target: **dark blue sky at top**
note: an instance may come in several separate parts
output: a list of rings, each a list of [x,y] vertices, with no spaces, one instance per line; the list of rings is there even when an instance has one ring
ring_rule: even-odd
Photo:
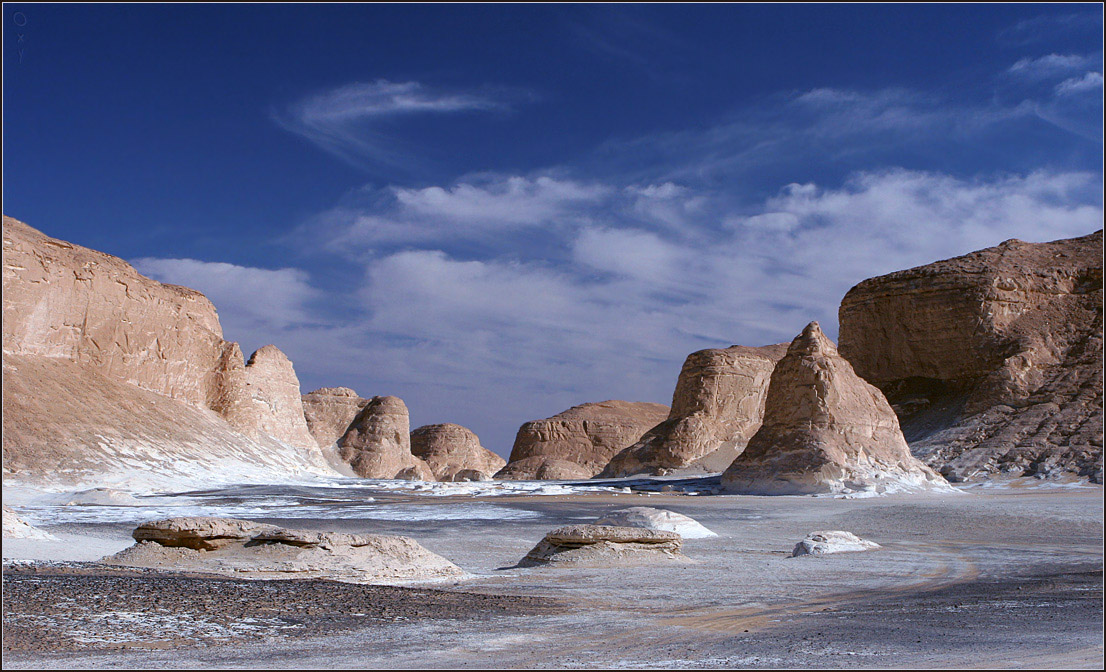
[[[585,401],[614,397],[667,402],[681,360],[692,348],[784,341],[814,318],[835,335],[836,303],[850,284],[872,275],[961,253],[1011,237],[1047,239],[1090,232],[1102,211],[1102,9],[1098,4],[538,5],[27,5],[4,5],[4,212],[51,235],[123,257],[160,280],[198,287],[216,302],[227,335],[248,350],[273,341],[291,355],[305,388],[346,383],[364,394],[400,394],[412,408],[413,422],[450,421],[469,425],[502,453],[518,423]]]
[[[1095,6],[989,5],[703,5],[699,6],[397,5],[23,5],[5,4],[4,111],[4,211],[79,242],[127,257],[167,253],[263,266],[273,251],[261,243],[365,183],[422,186],[482,170],[522,172],[549,165],[589,160],[602,142],[671,129],[706,125],[743,103],[786,89],[912,87],[937,91],[957,100],[984,102],[994,94],[974,80],[1009,66],[1032,40],[1035,52],[1099,50],[1101,25]],[[382,79],[462,87],[491,85],[524,89],[535,97],[506,114],[464,114],[445,123],[415,117],[396,126],[425,161],[421,171],[363,170],[344,164],[270,122],[270,110],[331,86]],[[1018,168],[1018,155],[999,145],[982,154],[901,157],[916,167],[963,171]],[[1053,161],[1094,169],[1096,153],[1059,147],[1052,129],[1037,129],[1039,137],[1023,137],[1019,151],[1049,151]],[[1003,31],[1045,12],[1083,14],[1087,29],[1001,36]],[[840,177],[840,165],[810,165],[788,180]],[[23,43],[15,39],[14,12],[26,14]]]

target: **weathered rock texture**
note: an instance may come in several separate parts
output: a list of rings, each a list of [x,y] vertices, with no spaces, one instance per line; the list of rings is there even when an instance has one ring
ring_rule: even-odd
[[[121,259],[49,237],[13,218],[3,217],[4,468],[55,480],[60,471],[70,476],[126,464],[133,470],[142,461],[156,468],[187,458],[204,443],[214,446],[209,456],[233,469],[253,464],[265,469],[281,463],[298,470],[320,467],[329,472],[308,433],[298,403],[298,382],[289,362],[274,348],[264,348],[248,367],[237,344],[224,341],[214,306],[200,292],[147,279]],[[274,439],[301,450],[288,450]]]
[[[860,375],[883,390],[897,412],[914,452],[955,481],[996,472],[1035,476],[1067,471],[1101,480],[1103,424],[1103,240],[1101,231],[1084,237],[1036,244],[1013,240],[971,254],[863,281],[846,294],[840,308],[840,350]]]
[[[761,427],[722,477],[723,487],[730,492],[749,494],[798,494],[871,490],[879,492],[926,487],[948,487],[943,478],[911,455],[894,413],[881,392],[858,376],[815,322],[811,323],[796,337],[772,373]]]
[[[165,570],[206,572],[249,578],[323,578],[362,583],[386,583],[416,580],[438,580],[463,576],[463,570],[406,537],[365,534],[349,534],[288,529],[241,520],[213,518],[176,518],[144,524],[134,531],[136,545],[101,561],[107,564],[156,568]]]
[[[17,515],[15,511],[4,504],[2,507],[2,538],[21,539],[50,540],[55,540],[56,537],[30,524]]]
[[[674,532],[653,530],[636,527],[579,524],[558,528],[552,531],[520,561],[519,566],[553,565],[609,566],[628,565],[658,562],[689,562],[680,550],[682,544],[680,535]]]
[[[370,400],[359,396],[354,390],[344,387],[334,387],[332,388],[321,388],[302,396],[305,417],[309,431],[321,448],[330,447],[342,437],[362,409],[368,404]]]
[[[447,423],[424,426],[416,429],[411,434],[411,450],[414,455],[427,463],[438,481],[487,480],[507,464],[503,458],[481,446],[477,435],[465,427],[455,424]]]
[[[496,478],[512,480],[566,480],[590,478],[600,473],[614,455],[639,440],[644,433],[667,417],[669,408],[655,403],[610,400],[576,406],[550,418],[528,422],[519,428],[508,464],[496,474]]]
[[[411,444],[408,409],[402,400],[395,396],[373,397],[358,414],[338,443],[339,457],[350,465],[358,476],[366,478],[422,480],[431,481],[435,480],[433,472],[425,462],[411,454]]]
[[[708,472],[722,471],[738,456],[761,423],[769,379],[776,363],[786,353],[786,343],[760,347],[733,346],[725,349],[709,349],[696,352],[687,357],[678,379],[669,416],[666,420],[646,433],[638,442],[617,454],[602,471],[601,477],[619,477],[643,474],[662,474],[672,470],[695,467]]]
[[[632,507],[609,512],[596,521],[596,525],[603,525],[633,527],[639,527],[652,530],[675,532],[684,538],[699,538],[712,537],[717,535],[693,519],[685,515],[663,509],[648,507]]]
[[[795,546],[792,552],[792,557],[798,557],[806,555],[820,556],[828,554],[847,552],[858,552],[879,549],[880,545],[868,540],[862,539],[847,531],[818,531],[810,534]]]

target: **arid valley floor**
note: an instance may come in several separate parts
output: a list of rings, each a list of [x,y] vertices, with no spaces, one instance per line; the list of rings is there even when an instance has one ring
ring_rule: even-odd
[[[405,488],[365,490],[286,485],[181,493],[189,508],[311,529],[406,535],[470,573],[462,580],[397,588],[318,581],[250,581],[123,569],[87,562],[129,545],[134,520],[151,517],[149,507],[23,507],[22,514],[62,541],[5,540],[4,663],[6,668],[245,667],[393,667],[397,668],[508,667],[1099,667],[1102,661],[1102,487],[1084,483],[1060,485],[1030,479],[961,488],[955,493],[865,498],[712,495],[710,478],[704,481],[654,479],[595,482],[566,494],[490,494],[472,484],[471,493],[430,496]],[[597,568],[514,566],[551,527],[593,520],[611,510],[640,504],[689,514],[719,536],[683,542],[690,564]],[[794,543],[817,529],[846,529],[883,546],[875,551],[789,558]],[[69,561],[32,565],[19,560],[49,550]],[[157,513],[163,513],[174,497],[161,497]],[[658,492],[666,482],[676,491]]]

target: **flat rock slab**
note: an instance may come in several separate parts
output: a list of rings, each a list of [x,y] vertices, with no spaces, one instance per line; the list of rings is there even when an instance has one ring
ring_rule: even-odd
[[[429,551],[413,540],[405,537],[368,534],[350,534],[288,529],[233,519],[207,518],[179,518],[144,524],[133,532],[138,544],[102,560],[105,564],[219,574],[248,578],[323,578],[356,583],[390,583],[412,581],[431,581],[462,577],[466,573],[448,560]]]
[[[521,567],[554,564],[570,564],[594,566],[618,566],[670,561],[681,562],[691,562],[680,551],[682,541],[679,534],[669,531],[652,530],[636,527],[581,524],[561,527],[550,532],[518,563]]]
[[[649,507],[631,507],[610,512],[598,520],[596,524],[644,528],[657,531],[675,532],[683,538],[704,538],[718,535],[688,516],[667,510]]]
[[[792,552],[792,558],[807,555],[820,556],[833,553],[866,551],[881,548],[879,544],[863,539],[847,531],[818,531],[810,534],[795,546]]]

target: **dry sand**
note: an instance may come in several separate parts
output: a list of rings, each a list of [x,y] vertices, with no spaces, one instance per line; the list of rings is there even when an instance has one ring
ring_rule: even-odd
[[[1102,487],[979,488],[963,494],[898,496],[864,499],[789,497],[579,494],[565,497],[496,497],[493,504],[539,515],[499,520],[294,520],[294,527],[407,535],[476,575],[471,580],[436,587],[450,591],[451,608],[428,607],[414,617],[425,594],[396,592],[381,598],[406,619],[387,619],[370,610],[355,611],[340,595],[365,597],[378,588],[332,584],[326,589],[280,589],[286,610],[270,597],[276,583],[231,581],[199,604],[171,596],[201,589],[166,583],[165,601],[139,599],[167,577],[107,581],[99,568],[55,569],[52,576],[10,572],[5,578],[4,623],[21,634],[5,646],[5,668],[88,667],[803,667],[1102,667]],[[585,569],[512,567],[547,531],[561,525],[593,521],[609,511],[636,505],[667,508],[692,517],[720,536],[685,540],[683,550],[693,564]],[[811,531],[842,529],[879,543],[883,549],[822,557],[788,558],[794,545]],[[184,633],[187,624],[213,622],[222,630],[195,629],[163,643],[142,643],[151,616],[170,618],[164,626]],[[380,496],[381,503],[418,507],[450,507],[473,498],[396,496]],[[57,596],[65,605],[30,598],[36,589]],[[483,608],[493,597],[504,610]],[[230,634],[224,640],[204,635],[216,631]],[[19,645],[28,639],[49,645]]]

